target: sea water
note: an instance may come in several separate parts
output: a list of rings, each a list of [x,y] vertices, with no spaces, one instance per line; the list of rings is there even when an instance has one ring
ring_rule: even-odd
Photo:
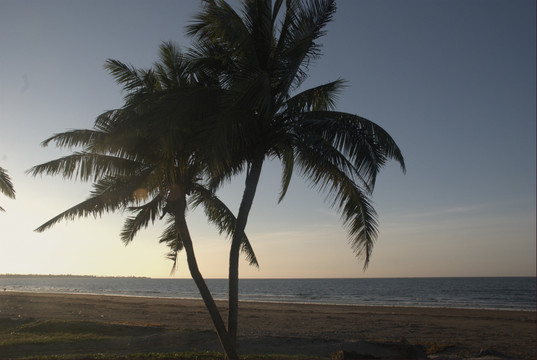
[[[459,277],[457,278],[364,278],[342,279],[240,279],[240,300],[249,301],[303,303],[361,305],[434,307],[455,308],[499,309],[536,311],[536,277]],[[17,277],[1,276],[0,281],[0,290],[11,291],[113,295],[199,299],[200,295],[192,279],[115,278],[107,277]],[[215,299],[227,299],[227,279],[207,279],[206,281]]]

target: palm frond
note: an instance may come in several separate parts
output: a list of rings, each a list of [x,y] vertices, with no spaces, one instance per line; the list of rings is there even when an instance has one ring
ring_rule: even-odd
[[[143,74],[140,70],[131,65],[123,63],[121,61],[112,59],[108,59],[105,63],[105,69],[113,76],[117,83],[123,86],[123,90],[127,92],[131,92],[138,89],[142,88],[146,85]]]
[[[37,232],[43,232],[62,220],[73,220],[76,218],[92,216],[96,217],[106,213],[113,212],[120,209],[125,209],[129,206],[137,205],[153,195],[153,191],[146,191],[147,174],[149,171],[145,173],[136,174],[138,175],[106,177],[95,182],[89,198],[59,214],[34,230]]]
[[[159,80],[162,85],[162,90],[167,90],[187,85],[190,78],[189,69],[189,65],[185,57],[177,46],[172,42],[165,42],[160,45],[159,61],[154,64],[154,67]]]
[[[171,248],[178,251],[182,250],[183,246],[182,242],[178,240],[178,234],[173,216],[167,216],[166,221],[167,226],[166,227],[161,234],[159,238],[159,243],[165,243]]]
[[[52,141],[59,147],[65,148],[69,148],[83,146],[88,146],[96,141],[98,137],[104,135],[102,131],[95,130],[89,129],[77,129],[69,131],[55,134],[42,142],[41,145],[45,147],[49,145]]]
[[[286,194],[289,187],[291,181],[294,168],[294,152],[292,148],[286,148],[280,156],[280,159],[282,163],[283,168],[282,173],[282,177],[280,194],[278,200],[278,204],[282,201]]]
[[[131,174],[143,167],[143,164],[134,160],[114,156],[84,152],[75,152],[75,153],[55,160],[32,167],[26,173],[33,176],[42,175],[59,175],[66,179],[77,179],[81,181],[95,181],[105,176],[124,175]]]
[[[248,26],[232,7],[224,1],[211,1],[206,3],[201,12],[196,15],[192,24],[187,26],[186,34],[194,38],[200,44],[219,44],[219,48],[228,53],[226,55],[241,63],[243,68],[248,68],[253,69],[258,68],[259,60],[255,51],[256,47],[255,41],[250,35],[250,30]]]
[[[137,215],[126,218],[123,228],[120,235],[121,240],[127,245],[132,241],[139,230],[148,226],[150,222],[154,223],[162,209],[163,205],[163,196],[159,193],[149,202],[140,206],[133,207],[129,207],[127,211],[135,213]]]
[[[210,174],[208,181],[208,188],[213,191],[220,189],[224,184],[230,182],[233,177],[238,175],[243,172],[246,164],[242,160],[234,164],[229,164],[227,161],[223,163],[221,162],[219,163],[217,162],[211,167]]]
[[[287,109],[285,110],[292,114],[297,114],[301,112],[316,111],[330,111],[335,109],[336,101],[338,97],[345,85],[345,81],[339,78],[338,80],[312,88],[306,90],[294,96],[286,101],[285,105]]]
[[[307,71],[309,66],[312,61],[320,56],[320,45],[314,42],[319,38],[325,34],[325,26],[331,21],[336,9],[335,0],[314,0],[306,3],[299,1],[288,2],[286,11],[286,15],[278,41],[276,53],[280,83],[278,89],[281,94],[287,94],[292,89],[297,89],[307,76]]]
[[[113,155],[118,157],[129,158],[129,153],[134,153],[133,147],[140,142],[141,137],[140,132],[134,125],[132,120],[139,120],[136,114],[129,109],[125,109],[121,111],[117,110],[109,111],[99,115],[95,123],[94,129],[77,129],[55,134],[42,142],[42,146],[47,146],[51,143],[55,143],[59,148],[65,148],[82,147],[84,153],[103,154]],[[131,154],[130,158],[134,158]]]
[[[42,232],[50,228],[61,221],[66,220],[73,220],[76,218],[86,217],[91,215],[95,217],[100,216],[105,212],[116,210],[116,206],[109,204],[113,206],[107,206],[108,202],[102,202],[100,198],[105,197],[104,195],[100,197],[93,197],[86,200],[68,209],[57,215],[40,226],[33,231]]]
[[[247,29],[241,18],[229,4],[224,1],[207,1],[201,12],[197,14],[191,24],[186,27],[186,35],[199,39],[208,40],[214,42],[223,42],[227,44],[230,40],[232,43],[240,43],[240,41],[234,40],[238,36],[244,36],[246,30],[247,34]]]
[[[373,190],[377,174],[389,159],[396,160],[400,165],[403,172],[406,170],[403,156],[399,148],[391,136],[382,128],[369,120],[359,116],[346,113],[331,111],[316,111],[302,113],[301,127],[299,131],[310,131],[317,132],[322,139],[344,154],[368,183]]]
[[[248,29],[255,48],[255,52],[258,62],[256,67],[260,69],[266,69],[270,63],[270,59],[273,41],[274,41],[273,26],[273,10],[271,7],[272,0],[248,0],[244,2],[243,17],[243,21]]]
[[[120,114],[124,109],[115,109],[109,110],[104,112],[97,117],[94,123],[94,128],[108,133],[112,129],[117,125],[118,118],[118,114]]]
[[[370,259],[372,250],[378,234],[377,227],[376,213],[368,198],[354,181],[350,178],[336,165],[322,157],[319,157],[317,152],[300,151],[297,156],[297,162],[302,176],[314,186],[326,194],[332,206],[336,207],[341,213],[341,217],[344,225],[347,229],[350,243],[353,250],[356,256],[364,260],[364,270],[367,266]]]
[[[7,172],[4,168],[0,167],[0,192],[10,198],[15,198],[15,192],[13,184]]]
[[[190,199],[190,205],[194,208],[200,205],[203,205],[205,213],[209,221],[216,226],[220,234],[224,233],[231,237],[234,231],[236,223],[236,219],[231,211],[215,194],[199,184],[194,186],[192,195]],[[246,234],[243,234],[241,242],[241,251],[245,254],[250,265],[257,267],[259,267],[257,259]]]
[[[178,264],[177,260],[179,252],[183,250],[184,245],[180,238],[175,225],[175,221],[173,216],[169,215],[166,220],[167,226],[162,233],[159,239],[159,243],[164,243],[170,248],[169,252],[165,255],[167,259],[174,261],[170,273],[172,276],[175,272]]]
[[[174,250],[170,250],[166,255],[165,257],[170,260],[172,260],[173,264],[171,269],[170,272],[170,276],[176,275],[175,274],[178,263],[178,254],[179,252]]]

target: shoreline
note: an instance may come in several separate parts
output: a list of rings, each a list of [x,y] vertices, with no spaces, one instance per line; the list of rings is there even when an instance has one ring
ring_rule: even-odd
[[[537,307],[532,309],[518,308],[500,308],[478,307],[466,307],[448,306],[444,304],[438,306],[428,305],[393,305],[380,303],[372,304],[340,303],[331,303],[299,301],[282,301],[260,300],[238,300],[242,303],[279,304],[285,305],[287,304],[310,305],[337,306],[375,307],[400,308],[408,308],[450,310],[450,309],[459,310],[478,310],[526,312],[533,312],[537,313]],[[1,289],[5,293],[36,294],[71,295],[96,296],[125,297],[148,299],[164,299],[187,300],[197,300],[202,301],[201,297],[197,298],[166,296],[153,296],[143,295],[121,294],[87,293],[85,292],[50,292]],[[215,301],[220,302],[224,302],[228,300],[226,299],[215,298]]]
[[[329,356],[339,349],[365,342],[409,343],[446,348],[440,355],[464,358],[475,357],[485,349],[503,354],[512,359],[536,359],[537,355],[536,313],[531,311],[519,311],[381,306],[333,305],[261,302],[241,302],[239,312],[239,341],[241,353],[272,353]],[[129,347],[121,350],[134,352],[149,351],[160,351],[219,350],[218,342],[214,333],[212,323],[202,300],[102,295],[61,294],[4,291],[0,292],[0,320],[48,322],[89,322],[103,325],[118,324],[146,329],[161,329],[166,333],[154,335],[158,342],[147,345],[140,341],[128,341]],[[224,319],[227,314],[226,301],[216,300]],[[110,349],[117,349],[119,341],[109,343]]]

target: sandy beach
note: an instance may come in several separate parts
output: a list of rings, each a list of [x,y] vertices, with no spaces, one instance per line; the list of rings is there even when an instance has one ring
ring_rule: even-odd
[[[278,353],[328,357],[338,350],[358,351],[387,343],[401,343],[420,344],[427,348],[429,358],[471,358],[480,356],[531,359],[537,358],[536,312],[458,309],[292,304],[241,302],[240,307],[239,332],[239,351],[244,354]],[[25,323],[53,324],[75,322],[89,322],[103,326],[113,326],[125,336],[75,343],[31,345],[25,344],[0,346],[0,358],[15,358],[19,356],[49,354],[163,352],[199,350],[219,350],[219,344],[212,330],[212,324],[201,300],[187,300],[112,296],[23,293],[5,291],[0,293],[0,322],[4,330]],[[220,302],[221,309],[225,315],[225,302]]]

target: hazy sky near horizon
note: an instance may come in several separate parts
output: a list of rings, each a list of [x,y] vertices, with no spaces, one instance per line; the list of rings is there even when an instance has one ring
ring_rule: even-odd
[[[394,137],[404,154],[407,165],[406,176],[391,162],[381,173],[372,199],[379,216],[380,232],[369,267],[365,273],[352,252],[337,212],[324,202],[324,196],[311,188],[296,175],[285,200],[277,205],[281,168],[277,162],[266,163],[246,230],[260,262],[260,270],[241,264],[241,277],[416,277],[439,276],[536,276],[536,2],[531,0],[370,0],[338,1],[338,10],[323,39],[323,56],[312,65],[305,88],[342,78],[349,82],[338,103],[338,110],[359,114],[381,125]],[[54,177],[33,178],[24,174],[30,167],[71,153],[54,147],[41,148],[40,142],[53,134],[76,128],[91,128],[96,117],[104,111],[122,106],[122,91],[102,66],[108,57],[146,68],[156,61],[159,43],[171,40],[186,48],[189,44],[183,30],[200,6],[200,1],[144,0],[46,1],[0,0],[0,166],[7,170],[14,183],[18,199],[12,201],[0,193],[0,205],[7,211],[0,214],[0,273],[78,274],[169,277],[172,263],[163,257],[168,249],[156,240],[164,224],[158,223],[142,232],[126,248],[118,238],[125,216],[116,214],[61,223],[41,234],[32,230],[67,208],[87,198],[90,186]],[[226,278],[229,242],[208,225],[201,211],[193,211],[187,216],[203,276]],[[243,175],[222,189],[220,195],[236,213],[242,193]],[[181,257],[175,277],[189,277],[185,259]]]

